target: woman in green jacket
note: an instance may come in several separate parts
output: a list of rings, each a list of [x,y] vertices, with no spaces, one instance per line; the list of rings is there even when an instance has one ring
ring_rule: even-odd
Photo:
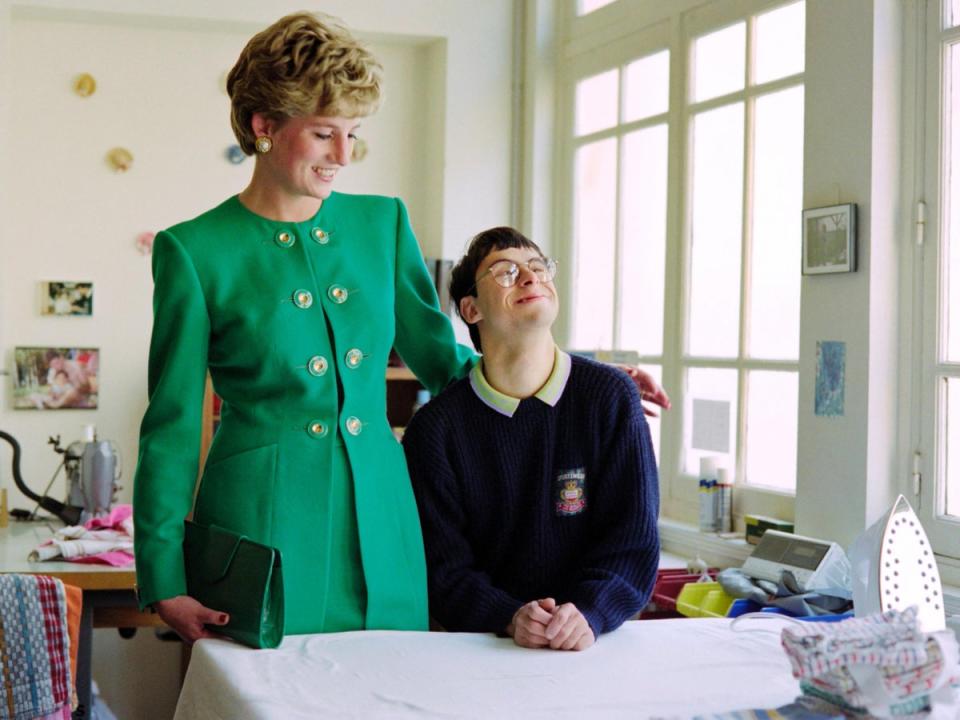
[[[470,369],[474,352],[456,344],[451,325],[441,310],[401,200],[382,197],[332,193],[336,174],[349,163],[360,118],[376,110],[380,93],[380,65],[347,31],[306,13],[285,17],[251,39],[228,77],[232,124],[242,149],[257,160],[248,188],[212,210],[158,234],[154,244],[154,322],[149,365],[149,406],[142,424],[134,491],[137,574],[141,606],[152,606],[188,643],[210,634],[203,626],[224,624],[228,618],[186,596],[182,549],[183,521],[194,504],[205,377],[208,369],[222,404],[221,424],[210,450],[196,498],[194,520],[219,525],[281,550],[285,585],[285,632],[298,633],[380,628],[427,629],[426,578],[419,522],[403,455],[386,420],[385,371],[392,346],[432,393]]]
[[[222,526],[282,551],[286,633],[381,629],[427,629],[426,573],[419,521],[402,451],[386,419],[385,369],[393,347],[432,394],[469,371],[476,359],[472,351],[456,343],[449,319],[442,313],[401,200],[332,192],[336,174],[349,163],[360,119],[376,110],[380,93],[380,65],[346,30],[305,13],[287,16],[252,38],[228,76],[232,126],[243,151],[257,158],[251,181],[244,191],[200,216],[158,234],[154,244],[154,323],[149,362],[149,405],[142,424],[134,494],[137,577],[141,607],[151,606],[187,643],[212,634],[204,627],[226,624],[226,615],[187,596],[182,549],[183,521],[193,507],[195,522]],[[222,404],[221,417],[194,502],[205,377],[208,369]],[[634,377],[642,389],[663,393],[647,376]]]

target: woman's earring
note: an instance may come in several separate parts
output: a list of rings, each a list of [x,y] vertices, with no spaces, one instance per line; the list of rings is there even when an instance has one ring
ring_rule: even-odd
[[[261,136],[256,139],[255,144],[256,151],[261,154],[265,154],[269,152],[272,148],[272,141],[269,137],[265,136]]]

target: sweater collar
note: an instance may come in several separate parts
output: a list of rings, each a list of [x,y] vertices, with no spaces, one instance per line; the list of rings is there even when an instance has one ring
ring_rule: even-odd
[[[508,417],[512,417],[522,400],[500,392],[491,386],[485,377],[483,371],[483,358],[473,367],[469,375],[471,387],[479,399],[485,404],[494,410]],[[532,396],[552,407],[556,406],[565,388],[569,378],[571,367],[571,360],[570,355],[555,347],[555,358],[553,368],[545,384]]]

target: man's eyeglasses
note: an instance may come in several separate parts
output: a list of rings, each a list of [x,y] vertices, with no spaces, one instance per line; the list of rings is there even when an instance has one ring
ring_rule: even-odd
[[[555,277],[557,270],[557,261],[550,258],[535,257],[524,263],[518,263],[508,260],[500,260],[492,264],[485,272],[478,276],[471,290],[475,288],[481,279],[488,275],[492,275],[495,282],[502,287],[507,288],[514,286],[517,282],[520,272],[520,265],[524,266],[537,277],[539,282],[544,283],[551,281]]]

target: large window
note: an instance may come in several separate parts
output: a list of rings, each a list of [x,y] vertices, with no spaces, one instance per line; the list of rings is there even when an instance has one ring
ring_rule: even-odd
[[[757,11],[746,16],[723,7],[744,8],[744,3],[717,3],[706,11],[672,16],[669,32],[637,33],[638,42],[609,49],[576,43],[595,65],[571,59],[570,249],[569,345],[579,348],[637,350],[643,364],[663,379],[676,407],[663,421],[674,425],[660,437],[661,477],[692,504],[701,457],[719,454],[742,487],[791,494],[795,491],[800,291],[800,229],[803,145],[804,2],[754,4]],[[596,57],[607,54],[613,61],[597,69]]]
[[[669,132],[668,125],[670,51],[663,49],[577,82],[575,95],[573,171],[574,201],[571,301],[572,321],[571,345],[583,349],[625,349],[638,351],[647,370],[660,380],[662,372]],[[653,425],[654,438],[659,446],[659,425]]]
[[[917,447],[924,471],[921,499],[922,513],[936,550],[960,558],[960,2],[931,0],[926,5],[926,41],[928,52],[926,67],[917,68],[919,77],[926,77],[926,145],[934,150],[927,154],[923,199],[928,203],[928,231],[924,237],[923,286],[924,339],[919,351],[921,384]]]
[[[612,3],[615,0],[577,0],[577,10],[578,14],[583,15],[588,14]]]
[[[687,369],[683,470],[696,474],[701,457],[719,454],[743,484],[791,492],[795,491],[800,290],[800,222],[802,193],[804,4],[798,2],[759,14],[692,39],[688,102],[685,109],[689,135],[687,195],[688,216],[687,337],[681,364]],[[697,428],[727,418],[728,437],[700,437]]]

